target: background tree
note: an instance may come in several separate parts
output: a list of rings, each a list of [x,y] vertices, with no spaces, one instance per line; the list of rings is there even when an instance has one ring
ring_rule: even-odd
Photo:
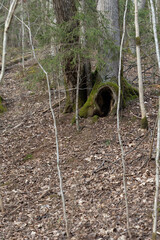
[[[104,116],[108,115],[111,111],[115,112],[115,107],[117,103],[117,91],[118,87],[117,83],[119,62],[118,55],[120,44],[120,35],[119,20],[118,1],[99,0],[97,6],[98,16],[97,20],[99,25],[99,29],[101,30],[101,35],[98,39],[100,45],[99,52],[98,52],[101,57],[102,61],[101,69],[100,67],[94,76],[95,83],[92,91],[87,101],[81,109],[80,112],[80,116],[90,116],[95,115]],[[125,100],[129,99],[128,97],[134,98],[137,94],[136,90],[132,88],[122,76],[121,81],[122,79],[122,91],[123,93],[121,97],[121,107],[125,105]]]
[[[2,61],[2,67],[0,77],[0,82],[2,81],[4,74],[5,69],[6,53],[7,37],[7,33],[10,26],[11,21],[15,10],[17,4],[17,0],[13,0],[11,3],[8,14],[6,19],[4,28],[3,43]]]
[[[79,5],[76,5],[74,1],[59,1],[61,2],[54,1],[55,11],[57,18],[57,26],[59,30],[60,45],[60,52],[63,53],[63,62],[67,88],[69,89],[67,99],[66,111],[72,111],[75,103],[75,93],[77,74],[77,57],[80,53],[81,61],[80,88],[80,105],[86,102],[80,111],[80,116],[83,117],[95,115],[105,116],[110,112],[115,105],[117,100],[117,96],[116,91],[117,87],[118,61],[117,54],[120,41],[120,33],[118,21],[118,1],[100,1],[97,6],[98,12],[96,10],[96,5],[89,0],[85,4],[85,12],[81,11],[79,15],[78,9]],[[91,75],[86,70],[85,59],[89,59],[92,63],[91,53],[96,59],[97,70],[96,73]],[[135,92],[126,82],[122,85],[125,89],[129,89],[130,94],[136,96]],[[88,97],[86,87],[92,84],[87,84],[88,81],[92,82],[93,89],[90,95]],[[82,34],[86,34],[83,37],[85,40],[85,47],[79,40],[82,36]],[[86,31],[81,31],[80,22],[82,21]],[[102,89],[101,83],[108,84]],[[97,23],[100,26],[97,30]],[[65,9],[69,9],[67,14]],[[124,95],[124,99],[129,96]],[[92,24],[90,19],[93,19]],[[89,74],[91,78],[89,80]]]
[[[139,31],[138,14],[138,2],[139,1],[135,0],[135,22],[136,38],[136,45],[137,61],[137,68],[138,74],[139,90],[139,97],[141,113],[141,126],[143,129],[147,129],[148,128],[148,124],[146,116],[146,112],[144,102],[143,84],[142,77],[141,60],[140,47],[140,38]]]
[[[159,46],[157,32],[156,20],[156,16],[154,7],[153,2],[154,1],[150,0],[152,16],[152,21],[153,29],[155,44],[156,49],[156,53],[158,65],[159,73],[160,71],[160,55]]]
[[[118,68],[119,60],[117,56],[118,51],[120,46],[120,36],[119,19],[118,4],[118,0],[109,1],[107,0],[99,0],[97,6],[97,10],[100,12],[101,16],[105,17],[108,21],[106,27],[107,28],[109,29],[110,36],[114,44],[113,46],[115,47],[109,49],[108,52],[105,53],[105,64],[104,68],[100,74],[102,77],[103,81],[106,81],[108,78],[109,80],[113,77],[118,77]],[[105,31],[106,29],[102,31],[104,31],[104,41],[106,40],[107,36],[107,32]],[[99,24],[103,23],[102,18],[99,22]],[[103,42],[102,44],[102,52],[103,50]]]
[[[71,53],[70,50],[71,45],[73,45],[77,46],[79,43],[79,37],[76,31],[75,33],[74,30],[78,30],[77,29],[79,23],[74,17],[77,11],[77,8],[76,3],[74,0],[68,1],[64,0],[56,1],[58,0],[53,0],[54,7],[55,11],[57,25],[59,25],[61,31],[65,22],[66,34],[63,38],[63,35],[62,38],[60,42],[60,51],[63,52],[69,52],[69,55],[66,54],[64,61],[63,60],[64,65],[65,79],[67,86],[68,89],[71,89],[71,91],[67,91],[67,99],[66,112],[69,112],[73,110],[73,105],[75,102],[75,92],[77,77],[77,69],[76,64],[73,64],[74,60],[74,56],[72,51]],[[71,38],[68,37],[71,36]]]

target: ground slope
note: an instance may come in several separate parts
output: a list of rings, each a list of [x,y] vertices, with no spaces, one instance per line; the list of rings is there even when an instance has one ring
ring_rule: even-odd
[[[48,94],[40,91],[34,94],[26,89],[22,80],[18,77],[19,69],[16,67],[6,73],[3,84],[0,89],[0,94],[4,98],[8,111],[0,115],[0,147],[1,151],[0,158],[0,191],[4,201],[5,215],[0,214],[0,239],[10,240],[27,239],[42,239],[59,240],[66,239],[62,207],[56,163],[54,131],[52,118],[48,106]],[[124,195],[123,190],[121,157],[116,128],[116,116],[100,118],[96,122],[91,118],[80,120],[81,130],[78,134],[75,125],[71,125],[72,115],[61,115],[58,119],[58,108],[55,109],[57,118],[59,145],[60,149],[60,157],[67,211],[72,240],[117,239],[127,239]],[[151,135],[153,131],[157,113],[157,102],[156,89],[146,86],[145,99],[150,129],[148,135],[140,130],[140,113],[138,99],[130,103],[126,109],[121,112],[121,130],[124,148],[126,156],[129,208],[132,239],[147,240],[151,239],[152,223],[152,213],[155,184],[154,176],[155,166],[153,159],[148,166],[142,167],[148,157],[150,149]],[[105,160],[104,166],[99,171],[98,167]],[[160,229],[160,220],[157,227]]]

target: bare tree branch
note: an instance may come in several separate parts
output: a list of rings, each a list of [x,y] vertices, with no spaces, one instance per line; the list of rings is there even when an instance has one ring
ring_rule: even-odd
[[[118,93],[117,111],[117,129],[119,141],[120,146],[121,150],[122,161],[123,171],[123,184],[125,197],[126,211],[127,229],[130,240],[131,238],[130,228],[129,221],[129,211],[128,202],[127,191],[126,174],[125,157],[122,140],[121,138],[120,129],[120,119],[119,115],[120,107],[121,87],[121,73],[122,55],[123,45],[125,34],[126,16],[128,4],[128,0],[126,0],[125,9],[123,19],[123,32],[121,40],[120,51],[119,63],[118,80],[118,88],[119,86]]]

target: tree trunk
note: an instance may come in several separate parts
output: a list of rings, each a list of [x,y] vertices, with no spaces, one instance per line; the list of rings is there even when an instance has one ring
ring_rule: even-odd
[[[101,116],[99,117],[104,117],[110,114],[111,113],[116,113],[117,99],[118,95],[118,91],[117,78],[111,78],[110,81],[104,82],[103,82],[101,77],[98,72],[93,75],[93,81],[94,79],[95,83],[91,92],[86,102],[80,110],[79,112],[79,116],[82,117],[90,117],[96,115]],[[121,108],[125,107],[127,101],[132,100],[138,96],[138,92],[137,89],[133,88],[127,81],[127,80],[122,77],[121,78]]]
[[[80,79],[80,86],[79,84],[80,92],[79,91],[80,104],[85,103],[79,112],[79,115],[83,117],[92,116],[94,115],[105,116],[109,114],[111,110],[115,109],[117,102],[118,84],[117,86],[119,60],[117,56],[119,55],[117,50],[115,57],[115,48],[118,48],[120,44],[120,36],[118,8],[118,0],[99,0],[97,8],[109,21],[109,27],[107,26],[110,30],[110,37],[115,45],[116,46],[113,50],[111,49],[106,53],[105,60],[105,66],[103,70],[98,73],[92,75],[92,79],[89,78],[88,72],[90,71],[90,67],[89,63],[81,60]],[[73,20],[77,10],[74,0],[53,0],[56,16],[57,24],[68,23],[69,27],[66,35],[71,35],[73,39],[68,39],[67,41],[61,42],[61,47],[60,51],[65,52],[69,51],[72,45],[76,45],[80,44],[79,49],[83,44],[84,46],[87,44],[86,39],[79,39],[82,37],[77,34],[74,35],[75,30],[79,28],[79,24],[82,24],[83,30],[85,33],[85,26],[83,26],[83,23]],[[66,107],[65,112],[70,112],[72,111],[76,101],[76,92],[78,61],[76,60],[74,65],[72,64],[73,58],[71,54],[70,56],[65,58],[63,63],[64,67],[65,79],[67,96]],[[128,84],[126,80],[122,79],[123,80],[122,89],[122,105],[125,106],[125,101],[134,97],[137,96],[137,91]],[[94,81],[95,83],[90,94],[87,100],[87,87],[91,88]],[[85,10],[85,2],[82,0],[81,8],[84,13]],[[101,44],[103,50],[103,41]],[[106,36],[105,31],[104,33],[104,38]],[[101,23],[99,25],[101,28]],[[94,54],[94,48],[93,51]]]
[[[156,51],[157,60],[158,64],[158,69],[160,73],[160,56],[159,45],[157,33],[157,27],[156,20],[156,16],[154,7],[153,0],[150,0],[151,10],[152,20],[153,30],[155,43]]]
[[[60,49],[61,52],[69,52],[71,47],[71,45],[77,45],[78,47],[79,42],[79,38],[78,34],[74,33],[74,30],[79,27],[77,26],[79,25],[78,21],[74,20],[73,18],[75,15],[77,11],[76,2],[75,0],[69,0],[71,1],[65,0],[53,0],[57,24],[60,26],[60,24],[65,23],[63,22],[68,23],[68,25],[66,35],[70,34],[72,35],[72,39],[65,40],[65,45],[62,41],[61,45],[62,45]],[[77,73],[77,67],[78,61],[76,60],[77,64],[72,64],[73,60],[75,61],[75,56],[69,55],[71,56],[68,56],[64,57],[64,65],[65,81],[67,93],[67,98],[65,112],[71,112],[73,109],[75,105],[76,97],[76,93]],[[86,78],[80,78],[84,80],[80,82],[80,88],[86,88]],[[80,92],[80,96],[81,98],[81,95],[84,100],[85,103],[87,96],[86,90]],[[80,71],[84,73],[85,69],[84,71],[83,65]]]
[[[146,0],[139,0],[138,3],[138,10],[144,9],[146,5]],[[134,5],[134,0],[132,0],[132,1]]]
[[[135,23],[136,39],[136,46],[137,62],[137,69],[138,75],[139,91],[139,98],[141,113],[141,126],[143,129],[147,129],[148,128],[148,124],[146,116],[146,112],[144,102],[143,84],[142,77],[141,63],[140,46],[140,38],[139,31],[138,14],[138,4],[137,0],[135,0]]]
[[[11,3],[7,17],[5,23],[4,29],[3,42],[3,46],[2,61],[2,67],[0,75],[0,82],[1,82],[4,76],[5,69],[6,53],[7,39],[7,35],[10,24],[15,10],[17,4],[17,0],[13,0]]]
[[[87,95],[88,97],[92,89],[92,83],[90,75],[91,75],[91,64],[89,59],[84,59],[84,74],[86,77],[86,83],[87,91]],[[80,35],[81,40],[81,44],[82,48],[87,48],[87,40],[85,36],[86,31],[86,27],[84,21],[81,21],[81,25],[82,37]],[[81,5],[80,10],[83,14],[87,14],[86,9],[86,2],[85,0],[81,0]]]
[[[23,25],[24,19],[24,15],[23,17],[24,13],[24,9],[22,8],[24,8],[23,4],[23,0],[21,0],[21,17],[22,25],[21,23],[22,37],[22,67],[24,72],[24,66],[25,68],[24,63],[24,23]]]
[[[108,115],[109,113],[114,112],[115,114],[116,110],[118,93],[118,86],[117,82],[118,76],[119,60],[111,50],[106,54],[105,61],[106,63],[104,69],[98,73],[96,72],[93,76],[92,82],[95,82],[94,86],[88,99],[84,106],[80,109],[79,114],[82,117],[86,117],[96,115],[103,117]],[[120,34],[119,23],[118,4],[118,0],[99,0],[97,6],[97,10],[105,17],[109,20],[109,26],[107,26],[110,30],[110,34],[112,38],[114,44],[118,47],[120,46]],[[121,107],[124,107],[126,105],[126,101],[130,100],[138,96],[138,91],[134,88],[121,76],[122,93],[121,96]],[[101,19],[99,19],[99,25],[101,28]],[[102,44],[102,50],[103,48],[103,42]],[[106,37],[105,34],[104,32],[104,37]],[[120,55],[117,53],[118,56]]]
[[[146,4],[146,0],[139,0],[138,3],[138,8],[139,10],[144,9],[144,8]]]
[[[153,220],[153,228],[152,239],[155,240],[157,239],[157,223],[158,211],[157,213],[158,209],[157,210],[158,206],[158,202],[159,188],[159,164],[160,148],[160,96],[159,98],[159,103],[158,118],[157,135],[157,139],[156,156],[156,173],[155,178],[156,184],[155,188],[156,187],[154,202]]]
[[[129,48],[132,54],[136,55],[136,45],[135,38],[129,38],[129,43],[128,41],[129,47]],[[147,1],[145,0],[139,0],[138,3],[138,9],[139,11],[143,10],[146,6]],[[133,6],[134,4],[134,0],[132,0]]]
[[[111,0],[113,1],[107,0],[98,0],[97,9],[109,22],[109,26],[106,26],[108,29],[114,44],[119,47],[120,45],[120,34],[119,21],[118,4],[118,0]],[[117,52],[115,53],[112,52],[114,51],[109,51],[105,59],[106,64],[104,68],[100,73],[101,76],[104,82],[109,79],[109,80],[113,77],[118,77],[118,68],[119,60],[117,56]],[[101,26],[101,22],[99,20],[99,27]],[[103,37],[108,37],[106,36],[105,36],[105,32]],[[102,45],[103,47],[103,42]]]

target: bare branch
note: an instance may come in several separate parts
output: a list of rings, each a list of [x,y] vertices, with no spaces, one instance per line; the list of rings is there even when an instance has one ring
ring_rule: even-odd
[[[123,171],[123,184],[125,197],[126,211],[127,229],[129,237],[131,240],[131,236],[129,222],[129,213],[128,202],[127,191],[126,174],[125,157],[122,140],[121,138],[120,129],[120,119],[119,115],[120,107],[121,87],[121,69],[122,55],[123,45],[125,33],[126,14],[127,12],[128,0],[126,0],[125,9],[123,19],[123,32],[121,40],[120,51],[119,63],[118,80],[118,88],[119,86],[118,93],[117,111],[117,129],[119,141],[120,146],[121,150],[122,161]]]

